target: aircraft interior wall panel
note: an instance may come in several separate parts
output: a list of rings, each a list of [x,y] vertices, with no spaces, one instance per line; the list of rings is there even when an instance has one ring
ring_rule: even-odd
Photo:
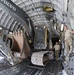
[[[72,15],[74,18],[74,6],[72,9]]]
[[[51,6],[49,3],[47,4],[48,3],[44,4],[46,3],[34,2],[34,6],[31,1],[31,3],[27,2],[25,3],[25,1],[21,3],[20,2],[18,6],[24,10],[24,11],[29,10],[31,10],[29,9],[36,7],[34,8],[39,7],[40,7],[44,5],[47,6]],[[25,4],[29,3],[28,5]],[[15,3],[16,5],[18,4],[16,3]],[[13,1],[14,0],[12,0],[12,1]],[[45,0],[45,2],[46,2],[46,1]]]
[[[74,28],[74,1],[72,1],[70,0],[68,5],[68,9],[67,18],[68,21],[66,22],[71,25],[70,26],[73,30]]]
[[[63,10],[63,6],[61,5],[64,5],[57,2],[56,3],[55,1],[54,6],[57,5],[58,8],[62,8]]]
[[[68,6],[68,10],[71,10],[70,8],[72,8],[73,2],[73,0],[71,3],[71,0],[69,0]],[[71,11],[67,11],[69,12]]]
[[[46,6],[52,7],[52,4],[45,2],[38,2],[34,4],[35,8],[37,7]]]
[[[64,8],[63,6],[63,12],[67,13],[65,12],[67,12],[67,7],[68,3],[67,5],[68,1],[69,0],[63,0],[63,4]]]
[[[56,11],[54,12],[56,12],[61,15],[62,15],[62,10],[57,9],[57,6],[55,9]]]
[[[17,0],[13,0],[14,3],[16,3]],[[19,1],[20,0],[18,0],[18,1]],[[11,0],[11,1],[12,1],[12,0]]]
[[[70,11],[72,16],[74,17],[74,0],[70,5],[70,10],[72,11]]]
[[[22,8],[23,5],[24,7],[24,3],[20,2],[22,3],[17,4],[16,2],[16,5],[21,8]]]
[[[38,23],[42,23],[46,25],[46,23],[50,22],[46,20],[44,21],[42,21],[38,20]],[[35,21],[34,23],[36,23]],[[36,19],[36,21],[37,21],[37,20]]]
[[[62,15],[61,15],[57,12],[55,13],[56,17],[57,18],[61,21],[63,21],[63,19]]]
[[[24,8],[26,6],[24,5],[26,4],[22,3],[18,5],[20,8]]]
[[[32,4],[32,1],[29,1],[25,3],[25,6]]]
[[[35,3],[35,2],[40,2],[41,0],[32,0]],[[44,1],[42,0],[42,1]],[[45,1],[45,0],[44,0]],[[49,1],[49,0],[48,1]]]
[[[60,19],[60,21],[62,21],[63,22],[63,18],[64,18],[64,22],[66,22],[65,17],[62,17],[63,16],[62,14],[65,14],[67,9],[67,0],[64,1],[64,0],[54,0],[52,2],[54,4],[54,7],[57,13],[58,12],[58,14],[56,14],[57,19]],[[62,17],[62,20],[61,17]],[[64,2],[65,2],[65,3]],[[59,14],[59,15],[58,14]]]
[[[56,18],[58,15],[60,19],[63,11],[63,7],[59,7],[63,5],[56,6],[59,4],[55,4],[57,5],[54,5],[54,7],[56,11],[56,13],[57,13],[59,14],[56,14]],[[62,9],[61,10],[61,8],[62,8]]]
[[[43,1],[39,0],[35,0],[31,1],[30,0],[28,1],[24,2],[26,1],[21,1],[17,3],[18,2],[14,3],[19,6],[20,4],[24,4],[24,6],[34,5],[31,3],[34,3],[35,7],[39,6],[40,5],[41,7],[42,3],[39,2],[48,2],[49,3],[51,1],[47,0],[41,0]],[[12,0],[12,1],[13,1],[14,0]]]
[[[43,15],[41,16],[34,16],[30,18],[33,20],[35,20],[37,18],[45,18],[47,16]]]
[[[38,8],[35,10],[39,11],[43,11],[43,8]]]
[[[61,7],[59,7],[56,5],[55,4],[54,9],[59,11],[61,14],[63,12],[63,8]]]
[[[74,29],[74,18],[70,18],[70,24],[72,29]]]
[[[34,7],[32,5],[26,6],[22,7],[22,9],[26,12],[28,12],[33,11],[34,13]]]
[[[67,22],[67,18],[68,17],[64,16],[63,21],[65,24]]]
[[[22,9],[26,8],[26,12],[27,10],[31,10],[32,8],[36,9],[35,8],[43,6],[43,4],[42,4],[38,2],[39,3],[33,4],[35,5],[31,4],[26,6],[25,4],[23,8],[22,6]]]
[[[42,14],[46,14],[46,12],[39,12],[39,14],[38,13],[38,12],[28,15],[31,17],[37,15]]]
[[[63,4],[63,0],[52,0],[52,3],[56,3]]]
[[[23,3],[19,4],[18,7],[19,7],[25,11],[26,12],[32,9],[33,8],[34,8],[32,4],[31,5],[27,5],[27,6]]]
[[[18,5],[22,3],[22,2],[23,1],[19,0],[15,2],[17,6]]]
[[[41,18],[37,19],[33,20],[35,19],[31,20],[34,21],[32,22],[39,21],[45,20],[47,22],[46,18],[43,19]]]

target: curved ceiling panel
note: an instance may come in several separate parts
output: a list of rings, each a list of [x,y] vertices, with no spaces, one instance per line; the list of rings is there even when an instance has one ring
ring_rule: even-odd
[[[14,3],[25,12],[27,13],[32,21],[34,26],[37,25],[44,25],[51,27],[49,28],[50,30],[52,26],[53,29],[53,27],[51,23],[50,25],[50,21],[51,19],[58,20],[60,22],[65,22],[66,24],[66,20],[67,16],[66,18],[67,10],[67,6],[68,2],[67,4],[68,0],[10,0]],[[44,11],[44,7],[47,7],[45,6],[50,7],[55,9],[55,12],[48,12]]]
[[[70,24],[72,29],[74,29],[74,18],[70,18]]]
[[[56,18],[60,20],[59,21],[63,22],[67,22],[65,20],[66,16],[65,16],[67,13],[67,6],[68,0],[53,0],[51,1],[54,5],[54,7],[56,11],[58,14],[56,14]],[[64,14],[65,14],[65,15],[64,16]]]
[[[50,19],[52,15],[53,17],[53,12],[52,14],[49,12],[47,12],[43,11],[43,8],[44,6],[53,7],[53,3],[52,5],[50,1],[52,0],[10,0],[14,3],[20,8],[27,13],[33,22],[34,25],[38,24],[38,25],[46,23],[44,24],[49,24],[45,22],[49,21],[50,23]],[[49,20],[48,21],[48,19],[49,19]],[[40,21],[39,22],[39,20],[40,20]],[[44,22],[44,20],[45,20],[45,21]]]
[[[67,18],[67,22],[69,23],[67,23],[70,28],[74,29],[74,0],[72,1],[73,0],[69,0],[68,11]]]

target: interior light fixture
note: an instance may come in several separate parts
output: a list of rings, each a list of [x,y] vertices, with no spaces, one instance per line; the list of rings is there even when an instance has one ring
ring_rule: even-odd
[[[63,31],[64,24],[61,24],[61,31]]]

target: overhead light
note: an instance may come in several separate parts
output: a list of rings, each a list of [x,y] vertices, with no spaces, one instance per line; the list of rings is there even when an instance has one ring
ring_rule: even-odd
[[[12,32],[9,32],[9,34],[12,34]]]
[[[54,24],[54,29],[57,30],[56,24],[55,26]]]
[[[45,26],[44,27],[45,29]]]
[[[61,40],[58,41],[61,42]]]
[[[61,25],[61,31],[63,31],[63,29],[64,25],[62,23]]]
[[[53,22],[53,19],[51,19],[50,22]]]
[[[37,26],[36,29],[38,29]]]
[[[0,30],[2,30],[2,27],[0,27]]]
[[[43,9],[45,12],[53,12],[54,10],[52,7],[44,6]]]

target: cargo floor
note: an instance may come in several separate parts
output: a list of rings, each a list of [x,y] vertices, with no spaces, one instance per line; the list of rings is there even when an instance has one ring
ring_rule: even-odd
[[[7,65],[1,66],[0,67],[0,75],[63,75],[62,72],[62,65],[61,61],[49,61],[49,62],[46,66],[42,67],[34,66],[30,66],[31,65],[30,62],[29,60],[24,60],[23,62],[14,66]],[[30,65],[29,65],[29,64],[30,64]]]

